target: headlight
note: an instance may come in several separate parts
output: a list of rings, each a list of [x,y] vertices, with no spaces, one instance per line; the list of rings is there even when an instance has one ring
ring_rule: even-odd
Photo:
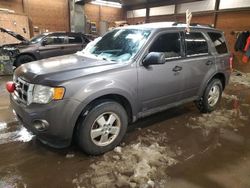
[[[59,100],[63,99],[64,94],[65,90],[63,87],[51,87],[39,85],[35,85],[33,91],[33,97],[32,102],[35,103],[44,104],[48,103],[52,100]]]

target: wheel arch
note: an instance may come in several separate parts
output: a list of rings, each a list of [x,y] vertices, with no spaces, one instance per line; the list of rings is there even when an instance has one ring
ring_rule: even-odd
[[[35,60],[39,60],[38,59],[33,53],[26,52],[18,54],[15,58],[14,64],[12,65],[15,65],[17,60],[20,56],[28,55],[35,59]]]
[[[131,102],[128,98],[123,95],[116,93],[111,93],[103,95],[94,98],[86,103],[81,105],[77,111],[76,109],[76,118],[73,130],[73,132],[72,136],[73,138],[78,128],[78,124],[80,120],[84,119],[90,110],[96,105],[101,102],[108,101],[114,101],[120,104],[124,108],[127,113],[128,117],[128,121],[129,123],[134,122],[135,119],[133,115],[133,108]]]
[[[225,77],[224,73],[220,72],[218,72],[214,74],[210,77],[211,78],[207,80],[203,85],[202,90],[200,90],[199,94],[200,98],[203,94],[208,84],[214,79],[219,79],[221,81],[223,89],[222,87],[223,91],[224,90],[226,85],[226,75]]]

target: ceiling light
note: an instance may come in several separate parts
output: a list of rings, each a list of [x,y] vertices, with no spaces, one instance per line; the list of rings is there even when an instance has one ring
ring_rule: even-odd
[[[122,8],[122,4],[117,2],[108,1],[100,0],[95,0],[90,2],[93,3],[91,4],[106,6],[118,8]]]

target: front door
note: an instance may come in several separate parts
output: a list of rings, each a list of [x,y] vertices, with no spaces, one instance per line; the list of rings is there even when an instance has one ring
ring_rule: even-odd
[[[65,54],[65,48],[67,44],[66,43],[66,36],[64,35],[48,35],[43,41],[40,47],[39,48],[39,52],[42,59],[56,56],[60,56]]]
[[[164,33],[159,35],[152,44],[147,52],[163,52],[166,56],[166,60],[165,64],[157,65],[153,65],[146,67],[141,65],[138,70],[139,92],[138,90],[139,98],[142,103],[142,112],[149,111],[153,109],[162,107],[175,102],[179,100],[179,95],[183,92],[183,88],[185,85],[185,79],[183,75],[183,53],[180,34],[179,32],[174,32],[170,33]]]

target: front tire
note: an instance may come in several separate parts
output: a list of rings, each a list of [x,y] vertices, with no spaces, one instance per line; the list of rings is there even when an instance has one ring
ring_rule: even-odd
[[[102,102],[89,111],[85,118],[80,119],[78,123],[77,138],[78,144],[82,150],[86,153],[90,155],[99,155],[111,150],[119,144],[123,138],[126,132],[128,123],[128,119],[127,114],[125,110],[119,103],[112,101],[106,101]]]
[[[218,79],[214,79],[210,82],[209,82],[201,99],[197,101],[195,101],[195,103],[198,109],[203,113],[209,113],[215,110],[218,105],[220,101],[223,89],[221,81]]]

